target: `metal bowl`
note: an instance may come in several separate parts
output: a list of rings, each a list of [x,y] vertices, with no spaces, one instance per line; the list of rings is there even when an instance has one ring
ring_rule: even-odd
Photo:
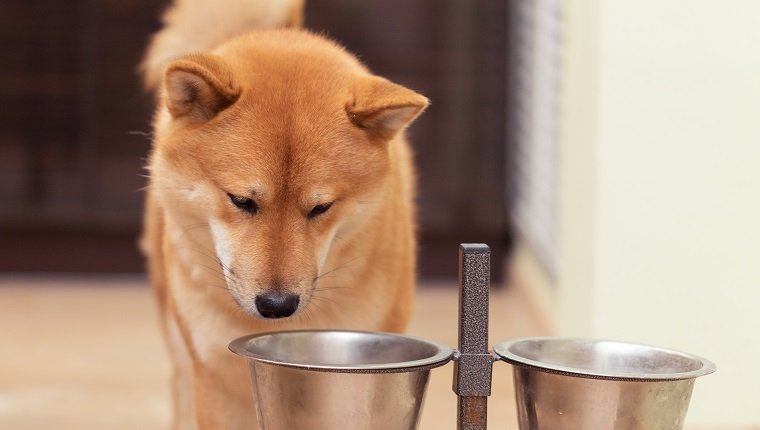
[[[712,362],[694,355],[652,346],[605,340],[554,338],[531,338],[496,344],[494,351],[501,359],[515,366],[513,370],[519,426],[520,430],[559,430],[572,429],[595,430],[677,430],[682,428],[696,378],[713,372],[717,369]]]
[[[257,362],[310,370],[343,373],[391,373],[424,370],[444,365],[450,361],[454,351],[450,348],[428,340],[388,333],[330,330],[305,330],[267,333],[242,337],[231,342],[229,347],[232,352]]]
[[[266,430],[290,430],[295,429],[328,430],[353,428],[367,430],[413,430],[417,427],[431,368],[442,366],[452,359],[453,349],[430,341],[396,334],[350,331],[292,331],[268,333],[243,337],[232,342],[229,349],[246,358],[250,367],[259,425]]]
[[[616,380],[660,381],[690,379],[713,373],[716,369],[715,365],[708,360],[691,354],[653,346],[616,341],[569,338],[531,338],[497,343],[493,351],[503,360],[512,364],[531,367],[548,372],[588,378]]]

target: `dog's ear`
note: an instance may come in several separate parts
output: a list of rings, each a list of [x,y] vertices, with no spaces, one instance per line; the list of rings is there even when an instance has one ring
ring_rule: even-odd
[[[164,78],[167,108],[174,118],[184,117],[197,122],[207,121],[236,101],[240,94],[240,89],[234,79],[232,72],[223,59],[215,55],[207,54],[193,54],[173,61],[167,65]]]
[[[363,76],[357,80],[355,87],[354,101],[345,107],[351,122],[365,130],[374,138],[385,140],[390,140],[401,130],[411,123],[428,105],[428,99],[421,95],[402,86],[376,76]]]

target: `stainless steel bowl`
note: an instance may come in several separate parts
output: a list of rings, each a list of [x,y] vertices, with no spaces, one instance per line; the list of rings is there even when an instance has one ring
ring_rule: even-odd
[[[396,334],[348,331],[291,331],[260,334],[240,338],[229,344],[232,351],[248,359],[257,405],[257,414],[260,427],[266,430],[319,429],[416,429],[418,422],[430,369],[446,364],[454,354],[452,349],[430,341]]]
[[[695,378],[714,372],[717,368],[710,361],[693,355],[657,347],[616,341],[558,338],[531,338],[495,344],[494,351],[501,359],[514,365],[514,377],[520,430],[565,430],[570,429],[599,430],[681,430],[690,399]]]

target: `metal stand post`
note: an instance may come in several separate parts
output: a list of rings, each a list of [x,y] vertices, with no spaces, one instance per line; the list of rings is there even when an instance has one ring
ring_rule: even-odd
[[[459,338],[458,353],[455,357],[453,388],[458,397],[458,430],[485,430],[487,426],[487,400],[491,393],[491,382],[493,357],[488,350],[488,300],[490,273],[490,248],[484,244],[461,244],[459,254]]]

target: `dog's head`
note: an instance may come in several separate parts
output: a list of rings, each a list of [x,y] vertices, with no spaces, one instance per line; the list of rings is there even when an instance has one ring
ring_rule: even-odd
[[[324,267],[331,248],[361,231],[387,204],[384,190],[391,185],[398,161],[392,156],[394,139],[427,105],[426,97],[369,73],[356,59],[331,42],[303,32],[283,30],[259,33],[232,41],[211,54],[200,54],[179,59],[166,66],[162,106],[157,121],[152,182],[168,210],[182,215],[183,228],[208,228],[213,244],[197,244],[201,252],[214,253],[231,294],[243,310],[252,315],[268,318],[290,317],[305,307],[319,278],[332,268]]]

